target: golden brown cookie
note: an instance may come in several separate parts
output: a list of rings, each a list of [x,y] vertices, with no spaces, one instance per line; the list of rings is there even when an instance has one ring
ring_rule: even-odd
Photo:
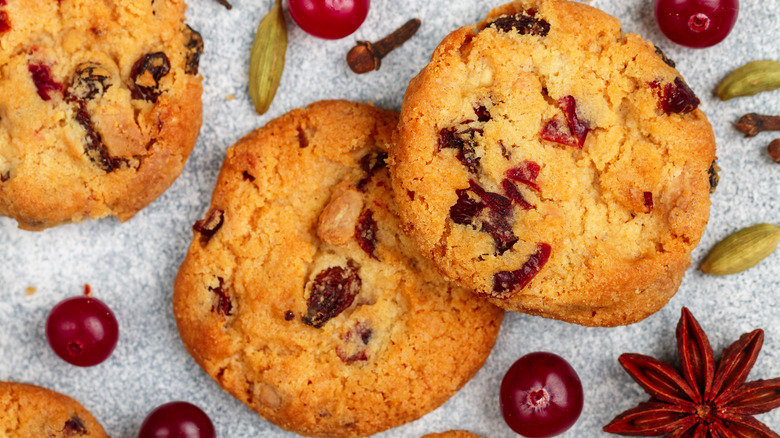
[[[409,84],[402,107],[398,145],[390,153],[396,198],[404,224],[423,252],[451,279],[506,309],[593,326],[612,326],[637,322],[661,308],[675,294],[709,217],[709,171],[715,158],[714,134],[694,94],[659,50],[636,35],[623,33],[616,19],[586,4],[554,0],[519,0],[493,10],[477,27],[462,27],[446,37],[433,54],[430,64]]]
[[[198,75],[198,60],[203,47],[200,35],[184,24],[185,4],[183,0],[147,1],[120,0],[103,2],[87,0],[50,0],[34,1],[8,0],[0,2],[0,77],[0,214],[16,218],[20,228],[36,230],[64,223],[111,215],[125,221],[158,197],[178,176],[196,141],[201,121],[201,79]]]
[[[272,423],[300,434],[322,437],[356,437],[369,435],[414,420],[442,404],[479,370],[493,346],[503,314],[501,310],[444,281],[432,264],[420,256],[415,244],[402,233],[384,160],[397,122],[397,113],[347,101],[322,101],[282,116],[243,138],[227,152],[206,217],[195,224],[193,242],[175,280],[174,311],[183,342],[195,359],[222,387]]]
[[[102,427],[92,415],[80,404],[76,400],[54,391],[34,385],[9,382],[0,382],[0,436],[7,438],[45,438],[107,437]]]

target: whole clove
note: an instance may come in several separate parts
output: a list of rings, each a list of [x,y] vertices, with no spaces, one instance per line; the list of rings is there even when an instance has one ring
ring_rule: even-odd
[[[348,52],[346,57],[348,65],[353,72],[360,74],[379,69],[382,58],[408,40],[417,32],[421,24],[421,20],[417,18],[410,20],[401,27],[386,37],[374,43],[363,41],[358,41],[354,47]]]
[[[736,129],[744,133],[746,137],[752,137],[763,131],[780,131],[780,116],[763,115],[755,113],[749,113],[740,118],[736,125]]]

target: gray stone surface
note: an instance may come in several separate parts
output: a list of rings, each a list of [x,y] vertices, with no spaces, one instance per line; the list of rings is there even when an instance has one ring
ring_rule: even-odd
[[[64,226],[38,233],[18,230],[14,221],[0,217],[0,379],[37,383],[70,394],[89,408],[115,438],[133,438],[148,411],[170,400],[187,400],[202,406],[214,421],[220,437],[293,437],[263,420],[219,388],[189,357],[178,338],[170,303],[174,276],[191,240],[191,224],[205,213],[225,149],[246,133],[289,110],[324,98],[347,98],[398,110],[407,82],[425,65],[434,47],[451,29],[475,22],[502,0],[374,0],[366,23],[352,36],[336,41],[319,40],[304,33],[288,18],[290,44],[286,67],[276,99],[266,116],[255,116],[247,92],[248,55],[257,22],[271,7],[271,0],[235,0],[231,12],[212,0],[190,0],[189,23],[202,32],[207,47],[200,66],[205,79],[204,123],[198,143],[180,178],[164,195],[126,224],[111,219]],[[517,314],[508,314],[493,353],[477,376],[444,406],[412,424],[383,433],[382,438],[413,437],[459,427],[492,438],[515,436],[502,420],[497,393],[504,371],[520,356],[541,349],[567,357],[583,381],[586,399],[582,416],[565,437],[602,437],[601,427],[620,412],[648,398],[621,369],[616,358],[625,351],[639,352],[667,360],[676,360],[674,330],[682,306],[689,307],[708,333],[716,353],[747,331],[760,326],[767,331],[764,347],[750,379],[780,377],[780,320],[777,316],[780,284],[780,252],[744,274],[721,278],[703,275],[695,268],[709,248],[734,230],[760,222],[780,222],[780,166],[771,162],[763,151],[773,136],[769,133],[747,140],[731,127],[741,114],[751,111],[780,114],[780,91],[720,103],[711,93],[720,79],[733,69],[753,59],[780,59],[780,1],[745,1],[735,28],[725,43],[700,51],[677,46],[663,37],[654,23],[651,0],[594,0],[589,3],[619,17],[626,31],[637,32],[666,50],[700,98],[717,136],[721,183],[712,200],[712,218],[680,290],[666,308],[642,322],[618,329],[589,328]],[[117,313],[121,332],[118,348],[106,362],[93,368],[75,368],[58,359],[48,347],[44,335],[44,320],[50,308],[63,298],[81,293],[85,283]],[[343,56],[356,40],[377,40],[413,16],[423,19],[419,35],[385,59],[379,71],[357,77],[348,70]],[[780,430],[779,411],[758,417],[775,430]],[[38,291],[29,296],[24,292],[30,285]]]

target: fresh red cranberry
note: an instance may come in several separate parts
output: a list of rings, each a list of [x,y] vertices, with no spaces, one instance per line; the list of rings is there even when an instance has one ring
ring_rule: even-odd
[[[288,9],[294,21],[306,32],[314,36],[325,39],[340,39],[352,34],[363,23],[367,16],[370,4],[370,0],[288,0]]]
[[[184,401],[176,401],[159,406],[148,415],[142,424],[138,437],[143,438],[217,438],[214,426],[208,415],[195,405]]]
[[[70,364],[85,367],[97,365],[107,359],[113,351],[117,343],[119,334],[117,321],[112,311],[101,301],[95,298],[86,296],[78,296],[62,300],[51,310],[46,321],[46,336],[51,347],[58,356]]]
[[[531,438],[542,438],[556,436],[568,430],[578,419],[583,407],[583,388],[577,373],[567,361],[556,354],[545,352],[535,352],[522,357],[511,366],[504,376],[500,389],[500,402],[503,416],[510,428],[520,435]]]
[[[736,22],[739,8],[738,0],[655,0],[655,16],[661,30],[668,38],[676,43],[690,47],[699,48],[710,47],[722,41],[729,34]]]

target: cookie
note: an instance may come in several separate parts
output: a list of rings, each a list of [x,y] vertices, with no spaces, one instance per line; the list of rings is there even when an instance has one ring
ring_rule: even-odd
[[[323,101],[285,114],[247,136],[227,150],[207,215],[194,226],[194,239],[174,283],[174,313],[183,343],[201,367],[222,387],[272,423],[299,434],[322,437],[357,437],[370,435],[413,420],[441,405],[479,370],[492,349],[504,312],[443,280],[434,266],[420,255],[415,244],[401,232],[385,159],[397,121],[397,113],[347,101]]]
[[[636,35],[622,32],[618,20],[586,4],[553,0],[519,0],[492,10],[478,26],[460,28],[447,36],[436,49],[429,64],[410,82],[402,105],[398,144],[389,153],[400,217],[424,254],[452,279],[502,308],[592,326],[613,326],[636,322],[659,310],[676,292],[709,218],[709,175],[715,160],[715,137],[695,95],[663,53]]]
[[[34,385],[0,381],[0,436],[11,438],[31,438],[46,437],[50,438],[97,437],[107,437],[106,433],[94,417],[80,404],[76,400],[54,391]]]
[[[0,4],[0,215],[16,218],[20,228],[36,230],[89,218],[113,216],[124,222],[158,197],[178,176],[196,141],[201,123],[202,78],[198,76],[198,64],[203,45],[200,35],[184,23],[185,4],[183,0],[149,1],[116,0],[103,2],[84,0],[46,0],[42,1],[2,0]]]
[[[447,432],[427,434],[421,438],[481,438],[481,437],[470,432],[462,430],[452,430]]]

